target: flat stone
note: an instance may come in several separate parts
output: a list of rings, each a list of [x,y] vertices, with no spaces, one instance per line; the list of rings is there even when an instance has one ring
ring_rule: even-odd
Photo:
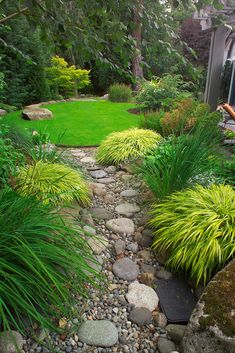
[[[122,191],[120,195],[123,197],[127,197],[128,198],[130,197],[134,197],[138,195],[140,193],[136,190],[132,189],[129,189]]]
[[[98,219],[108,220],[112,218],[113,217],[112,213],[104,208],[100,207],[96,207],[98,208],[93,208],[88,211],[91,213],[91,214],[93,218]]]
[[[163,268],[162,268],[158,271],[157,272],[157,276],[158,278],[167,280],[171,279],[173,275],[172,274],[172,273],[168,271]]]
[[[160,353],[171,353],[176,350],[175,344],[171,341],[165,338],[160,337],[158,340],[158,349]]]
[[[185,330],[187,326],[186,325],[170,324],[167,327],[166,325],[166,330],[168,333],[170,337],[175,343],[180,344],[182,339],[184,335]]]
[[[107,229],[108,229],[115,233],[120,233],[133,234],[134,232],[134,225],[133,221],[128,218],[118,218],[116,219],[112,219],[106,222],[106,225]]]
[[[97,182],[103,184],[108,184],[116,182],[115,181],[115,179],[114,178],[110,178],[106,177],[108,178],[101,178],[97,180]]]
[[[27,108],[22,111],[22,118],[26,120],[45,120],[52,119],[53,117],[53,115],[51,111],[45,108],[34,107],[32,108]]]
[[[91,235],[96,235],[96,229],[88,225],[85,225],[83,228],[83,230],[87,233]]]
[[[152,312],[153,310],[157,308],[159,301],[159,299],[155,291],[150,287],[135,281],[129,285],[128,292],[126,295],[126,297],[129,303],[134,305],[136,307],[144,307],[148,309]]]
[[[95,183],[91,182],[90,184],[89,182],[91,190],[93,194],[94,195],[101,196],[105,196],[107,192],[106,189],[105,185],[104,185],[100,183]]]
[[[104,170],[92,170],[94,171],[90,171],[90,175],[94,178],[96,179],[105,178],[107,174]]]
[[[7,111],[3,109],[0,109],[0,116],[3,116],[7,114]]]
[[[115,242],[114,247],[115,250],[117,256],[118,255],[122,254],[125,250],[126,245],[125,241],[124,241],[120,239],[119,239]]]
[[[89,345],[91,345],[101,347],[111,347],[117,343],[118,339],[118,332],[116,326],[111,322],[107,320],[91,320],[84,322],[80,327],[78,331],[78,337],[80,341]]]
[[[97,161],[92,157],[85,157],[81,159],[81,162],[87,164],[85,163],[89,164],[93,164]]]
[[[116,276],[124,280],[131,281],[135,281],[139,274],[139,266],[131,260],[128,258],[123,258],[118,260],[113,264],[113,271]]]
[[[22,351],[24,340],[23,342],[23,338],[21,335],[18,331],[12,331],[14,330],[10,331],[0,332],[0,352],[3,353],[17,353]]]
[[[129,216],[134,215],[132,214],[136,213],[140,211],[140,207],[136,204],[135,203],[131,204],[132,203],[124,203],[117,206],[116,205],[115,211],[120,214],[128,217]]]
[[[105,250],[108,244],[108,240],[102,236],[98,236],[89,238],[88,239],[87,241],[94,253],[98,255]]]
[[[131,311],[129,317],[130,321],[131,321],[141,327],[142,326],[146,325],[151,323],[152,319],[152,315],[151,311],[146,308],[142,307],[138,307],[140,308],[136,308]]]
[[[132,252],[135,253],[138,251],[138,244],[136,243],[129,243],[127,246],[127,250]]]

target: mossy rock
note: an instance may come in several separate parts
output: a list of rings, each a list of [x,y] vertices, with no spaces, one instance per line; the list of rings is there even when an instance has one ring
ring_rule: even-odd
[[[196,353],[200,352],[207,353],[235,353],[235,259],[234,259],[210,281],[199,301],[191,317],[184,336],[182,344],[182,353]]]

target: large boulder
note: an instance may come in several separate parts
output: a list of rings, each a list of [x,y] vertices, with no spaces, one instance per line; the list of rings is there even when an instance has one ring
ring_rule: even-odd
[[[0,109],[0,117],[6,115],[7,113],[7,111],[3,109]]]
[[[36,107],[33,107],[29,108],[25,108],[22,113],[22,118],[26,120],[45,120],[52,119],[53,117],[53,115],[51,111],[45,108]]]
[[[207,353],[235,353],[235,260],[233,260],[210,281],[195,308],[185,332],[182,343],[182,353],[196,353],[200,352]]]

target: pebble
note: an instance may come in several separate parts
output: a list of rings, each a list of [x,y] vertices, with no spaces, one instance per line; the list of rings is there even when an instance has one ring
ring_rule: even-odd
[[[137,307],[130,312],[129,319],[134,323],[141,327],[150,323],[151,323],[152,318],[152,314],[151,311],[144,307]]]

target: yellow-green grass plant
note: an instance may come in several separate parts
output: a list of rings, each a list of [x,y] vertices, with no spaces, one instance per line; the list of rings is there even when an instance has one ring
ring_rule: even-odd
[[[132,92],[131,88],[124,84],[113,84],[109,89],[109,100],[112,102],[130,102],[132,99]]]
[[[42,161],[38,161],[32,165],[28,165],[24,167],[20,168],[19,172],[16,178],[16,189],[19,194],[25,197],[31,196],[33,195],[45,204],[52,203],[55,205],[67,204],[73,202],[74,200],[83,205],[88,205],[90,202],[90,192],[88,184],[79,172],[65,165],[53,163],[46,163]]]
[[[46,205],[34,198],[23,198],[14,192],[0,192],[0,299],[0,331],[15,329],[23,333],[32,329],[35,324],[39,327],[47,327],[53,329],[58,329],[58,319],[65,317],[69,320],[75,313],[74,311],[78,296],[88,298],[92,287],[101,287],[102,278],[93,267],[92,264],[97,264],[87,241],[87,237],[77,225],[75,229],[72,223],[65,223],[51,205]]]
[[[101,164],[107,165],[114,164],[118,164],[122,162],[131,161],[144,157],[148,151],[152,149],[157,146],[162,137],[159,134],[152,131],[143,129],[134,128],[121,132],[115,132],[111,134],[105,139],[103,141],[99,147],[96,156],[97,161]]]
[[[233,257],[235,253],[235,191],[228,185],[217,185],[213,184],[208,188],[198,185],[193,189],[188,189],[184,191],[173,194],[165,199],[165,202],[155,204],[151,213],[150,225],[155,229],[155,235],[153,246],[157,251],[166,250],[169,256],[166,264],[175,271],[179,270],[183,270],[195,281],[196,286],[201,282],[206,283],[214,273],[223,267],[229,259]]]

